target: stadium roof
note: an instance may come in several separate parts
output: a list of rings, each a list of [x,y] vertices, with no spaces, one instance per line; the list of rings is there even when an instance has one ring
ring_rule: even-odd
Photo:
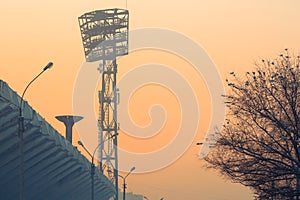
[[[63,137],[44,119],[25,102],[23,109],[24,122],[25,126],[24,137],[24,157],[25,197],[29,200],[51,200],[55,199],[68,200],[77,200],[90,199],[91,195],[91,191],[90,162],[68,141]],[[19,199],[19,186],[20,174],[19,167],[20,159],[18,129],[18,120],[20,97],[4,82],[0,79],[0,193],[1,199]],[[106,200],[112,197],[115,193],[113,184],[102,174],[96,169],[95,180],[95,200]]]

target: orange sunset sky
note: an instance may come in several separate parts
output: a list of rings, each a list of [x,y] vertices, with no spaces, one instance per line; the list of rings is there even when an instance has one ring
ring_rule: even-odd
[[[64,135],[65,131],[63,124],[54,119],[56,115],[73,114],[73,92],[79,70],[82,66],[88,66],[85,62],[80,32],[77,18],[87,12],[109,8],[126,8],[126,0],[86,0],[42,1],[32,0],[22,1],[0,1],[0,23],[1,27],[0,36],[1,53],[0,78],[8,83],[20,95],[28,82],[51,60],[54,64],[53,68],[45,73],[31,86],[26,94],[25,98],[35,110],[39,112],[54,128]],[[188,0],[182,1],[160,0],[127,0],[127,8],[130,13],[130,30],[152,27],[171,30],[186,36],[197,43],[205,50],[217,67],[223,83],[231,70],[241,73],[253,69],[255,61],[264,58],[273,58],[287,48],[296,54],[300,54],[300,0],[251,0],[246,1],[230,0]],[[161,167],[161,169],[146,173],[134,173],[127,178],[128,187],[127,191],[145,195],[149,200],[157,200],[163,197],[168,200],[181,200],[185,199],[194,200],[247,200],[252,199],[252,192],[239,184],[234,184],[220,176],[217,172],[203,168],[205,163],[198,158],[199,148],[195,143],[202,141],[209,128],[212,107],[209,92],[204,77],[196,73],[194,69],[188,61],[177,55],[156,49],[146,49],[133,52],[127,56],[119,59],[119,70],[118,77],[124,76],[131,70],[141,65],[155,63],[163,64],[175,70],[188,82],[194,93],[197,100],[200,115],[197,133],[189,148],[184,151],[182,156],[170,165]],[[159,131],[150,137],[144,139],[142,134],[133,136],[121,129],[119,137],[119,144],[121,148],[134,153],[146,153],[158,151],[173,140],[180,126],[181,114],[180,101],[172,91],[158,84],[143,85],[135,91],[129,100],[129,111],[132,119],[137,126],[147,126],[153,122],[149,110],[154,105],[161,105],[164,109],[165,122]],[[80,137],[91,152],[97,144],[97,136],[96,121],[89,121],[85,131],[75,131],[75,146]],[[95,93],[95,116],[97,116],[98,105]],[[126,160],[129,165],[133,166],[137,165],[136,161]],[[121,102],[129,99],[122,99],[121,90]],[[144,162],[160,162],[154,160]]]

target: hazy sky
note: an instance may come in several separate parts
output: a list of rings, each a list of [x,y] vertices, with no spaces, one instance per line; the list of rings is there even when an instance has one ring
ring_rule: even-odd
[[[50,61],[54,61],[54,67],[40,78],[28,91],[25,98],[35,109],[61,133],[65,132],[63,125],[54,118],[56,115],[73,113],[72,107],[74,86],[81,66],[85,66],[80,32],[77,18],[86,12],[116,7],[125,8],[126,1],[113,0],[91,1],[60,1],[56,0],[48,1],[27,0],[27,1],[0,1],[1,25],[0,39],[1,51],[0,78],[7,82],[10,86],[20,94],[28,82]],[[127,5],[130,12],[130,30],[152,27],[163,29],[172,30],[188,37],[205,50],[216,65],[224,81],[230,71],[244,72],[251,69],[255,60],[274,57],[288,47],[297,55],[300,50],[300,28],[299,24],[300,14],[300,0],[255,0],[249,1],[227,0],[212,0],[208,1],[198,0],[173,1],[169,0],[128,0]],[[174,69],[188,82],[194,93],[199,107],[200,117],[196,136],[191,145],[176,162],[159,170],[148,173],[131,174],[128,178],[128,191],[143,194],[151,200],[163,198],[171,200],[180,200],[184,199],[195,200],[201,199],[216,200],[245,200],[253,198],[251,192],[242,186],[225,181],[216,172],[203,168],[203,162],[196,157],[200,148],[194,144],[202,140],[207,131],[211,116],[211,100],[205,78],[195,72],[190,62],[177,55],[156,49],[136,51],[119,60],[119,78],[136,67],[151,63],[162,64]],[[153,122],[148,112],[153,105],[162,105],[164,109],[160,116],[161,109],[156,115],[166,120],[161,128],[154,136],[146,138],[133,137],[122,131],[122,123],[119,141],[120,146],[125,150],[138,153],[146,153],[158,151],[163,147],[173,141],[180,126],[180,121],[182,116],[181,103],[176,94],[169,89],[157,84],[140,86],[132,95],[129,104],[129,110],[133,121],[139,126],[147,126]],[[86,127],[86,133],[80,132],[74,136],[84,139],[91,149],[96,145],[97,135],[94,127]],[[160,162],[159,157],[145,162]],[[126,160],[129,164],[136,165],[135,161]],[[90,121],[91,126],[96,126],[96,122]],[[97,103],[95,103],[95,113],[97,113]],[[152,40],[147,37],[143,40]],[[170,76],[166,75],[165,80]]]

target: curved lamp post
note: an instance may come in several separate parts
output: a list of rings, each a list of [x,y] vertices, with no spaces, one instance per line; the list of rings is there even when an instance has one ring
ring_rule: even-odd
[[[135,167],[132,167],[125,177],[124,177],[120,175],[117,175],[123,179],[123,200],[127,199],[126,198],[126,179],[131,173],[131,172],[135,170]]]
[[[108,140],[109,140],[118,135],[119,134],[115,134],[109,137],[105,140],[98,144],[96,148],[94,150],[92,155],[90,152],[89,152],[81,141],[78,141],[78,144],[83,147],[83,148],[88,154],[91,158],[92,159],[91,166],[91,173],[90,171],[91,175],[91,199],[94,200],[94,179],[95,169],[94,158],[96,150],[105,142]],[[101,165],[102,165],[101,161],[100,164]]]
[[[24,119],[22,111],[23,107],[24,99],[25,94],[30,85],[40,76],[47,70],[51,68],[53,66],[53,62],[49,62],[38,75],[33,78],[27,85],[24,90],[22,94],[21,99],[19,106],[19,128],[18,132],[19,140],[20,160],[20,194],[19,198],[20,200],[24,200],[25,198],[25,194],[24,173],[24,136],[23,138],[24,132]]]

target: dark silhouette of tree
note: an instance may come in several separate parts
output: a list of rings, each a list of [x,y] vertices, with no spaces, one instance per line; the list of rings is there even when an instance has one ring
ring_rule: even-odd
[[[257,199],[295,199],[299,200],[300,180],[300,143],[299,139],[300,135],[300,80],[299,57],[291,56],[286,48],[285,53],[272,61],[268,60],[263,60],[256,64],[256,69],[252,72],[247,72],[243,78],[231,71],[232,79],[226,81],[230,90],[229,94],[225,96],[227,107],[227,115],[225,123],[215,147],[208,155],[205,159],[208,163],[208,167],[217,169],[224,175],[228,177],[234,182],[240,183],[251,188],[257,196]]]

